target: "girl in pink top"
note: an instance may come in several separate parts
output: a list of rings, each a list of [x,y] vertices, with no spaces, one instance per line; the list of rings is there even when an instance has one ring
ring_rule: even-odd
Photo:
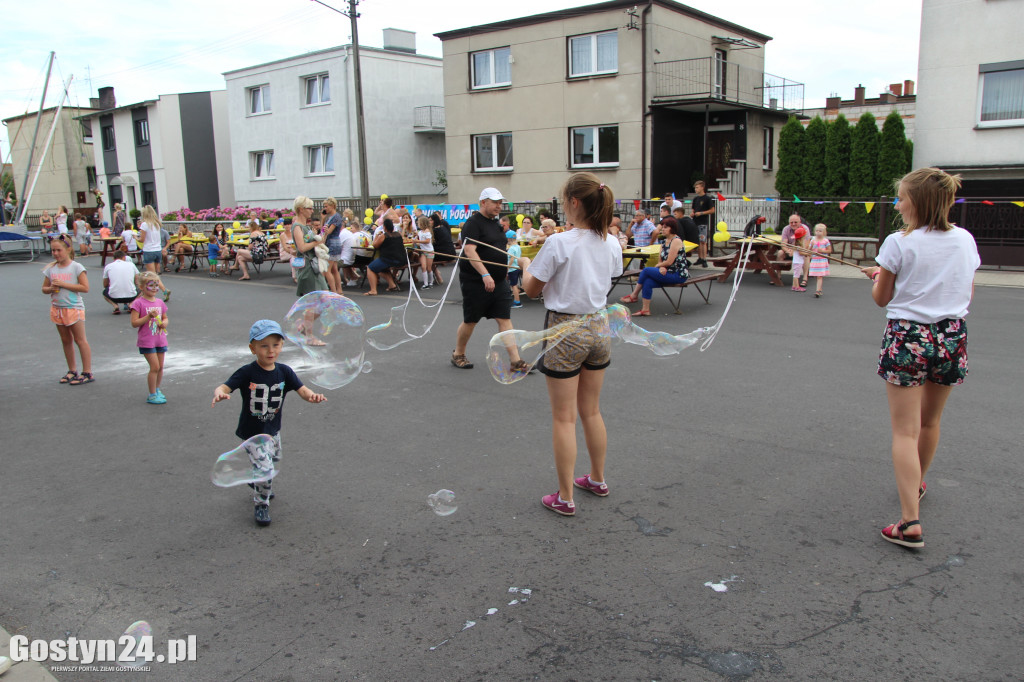
[[[138,329],[137,344],[140,352],[147,360],[149,367],[147,378],[149,393],[146,403],[160,405],[166,403],[166,398],[160,389],[164,365],[164,358],[167,348],[168,309],[166,303],[158,297],[161,287],[160,277],[155,272],[145,271],[139,276],[142,294],[130,304],[132,326]]]

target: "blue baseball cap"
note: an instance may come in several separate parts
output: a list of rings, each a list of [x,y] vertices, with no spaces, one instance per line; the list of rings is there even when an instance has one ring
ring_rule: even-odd
[[[510,230],[505,233],[505,237],[508,239],[512,239],[516,237],[516,233],[514,230]]]
[[[263,319],[265,320],[259,320],[253,324],[250,330],[249,338],[250,342],[262,340],[270,335],[276,334],[284,337],[282,329],[276,321]]]

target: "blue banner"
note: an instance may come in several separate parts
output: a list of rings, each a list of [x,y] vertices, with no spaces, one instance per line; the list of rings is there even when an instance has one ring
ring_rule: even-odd
[[[473,212],[479,209],[479,204],[417,204],[413,205],[396,206],[395,208],[406,208],[411,214],[415,208],[422,210],[425,215],[429,215],[435,212],[439,213],[444,220],[450,225],[454,227],[459,226],[463,223],[471,216]]]

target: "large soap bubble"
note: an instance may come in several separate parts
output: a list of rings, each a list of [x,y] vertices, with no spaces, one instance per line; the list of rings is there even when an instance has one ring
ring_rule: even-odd
[[[279,471],[279,460],[275,461],[274,457],[277,451],[274,436],[261,434],[248,439],[236,448],[221,455],[215,463],[211,476],[212,483],[219,487],[231,487],[246,484],[253,484],[271,480]]]
[[[361,373],[370,371],[372,365],[364,359],[365,320],[362,309],[353,301],[344,296],[324,291],[315,291],[300,297],[290,309],[282,326],[285,336],[303,350],[311,360],[312,383],[327,389],[335,389],[347,385]]]
[[[560,323],[549,328],[535,331],[509,330],[495,334],[490,340],[487,358],[488,366],[493,376],[499,383],[510,384],[522,379],[535,367],[541,356],[562,341],[573,331],[585,324],[590,316],[585,316]],[[513,360],[514,355],[520,359],[521,365]]]

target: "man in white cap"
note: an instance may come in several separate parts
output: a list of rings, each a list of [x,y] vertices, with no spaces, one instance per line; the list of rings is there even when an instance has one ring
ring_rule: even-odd
[[[458,326],[456,344],[451,357],[452,366],[463,369],[472,369],[473,365],[466,356],[467,345],[477,323],[484,317],[496,320],[500,332],[512,329],[510,318],[512,295],[507,279],[507,240],[498,218],[504,198],[497,188],[489,187],[482,191],[479,200],[479,210],[474,212],[462,226],[461,238],[465,246],[459,266],[461,291],[463,296],[463,322]],[[513,346],[510,350],[512,370],[525,372],[526,364]]]

